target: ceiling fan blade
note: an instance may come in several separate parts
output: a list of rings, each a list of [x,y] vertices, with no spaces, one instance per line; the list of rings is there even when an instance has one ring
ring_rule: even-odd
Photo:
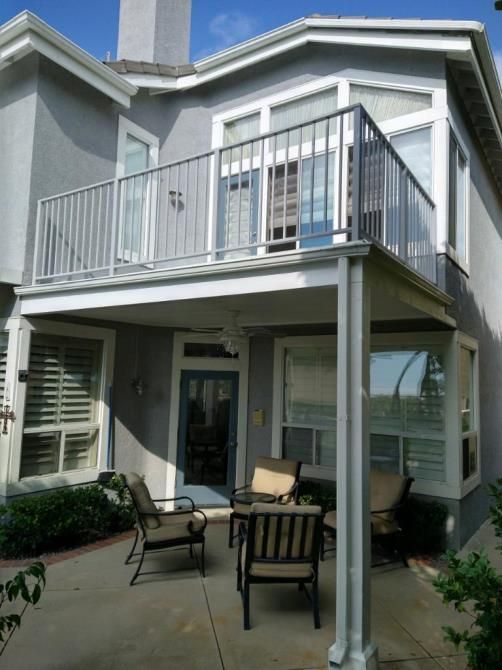
[[[222,330],[215,328],[190,328],[191,332],[205,333],[208,334],[220,334]]]

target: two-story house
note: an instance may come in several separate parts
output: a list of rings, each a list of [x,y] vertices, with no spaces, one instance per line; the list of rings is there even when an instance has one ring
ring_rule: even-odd
[[[226,506],[230,489],[246,481],[259,454],[302,460],[302,477],[338,482],[340,515],[339,540],[348,540],[339,573],[353,569],[366,580],[368,531],[367,488],[369,465],[414,476],[413,493],[442,500],[450,509],[450,544],[460,547],[487,516],[484,484],[502,474],[502,415],[497,389],[502,378],[502,298],[497,279],[502,262],[502,95],[484,26],[475,22],[375,19],[315,15],[299,20],[198,61],[189,64],[190,2],[122,0],[117,61],[99,62],[27,11],[0,27],[0,223],[2,230],[0,285],[0,395],[4,409],[0,445],[0,493],[4,498],[95,481],[103,470],[138,470],[159,497],[188,494],[200,505]]]

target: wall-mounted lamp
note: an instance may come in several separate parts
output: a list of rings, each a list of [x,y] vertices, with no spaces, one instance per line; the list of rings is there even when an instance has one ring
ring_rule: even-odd
[[[146,388],[146,384],[143,378],[139,373],[139,336],[140,328],[139,326],[136,327],[135,342],[135,350],[134,371],[134,375],[131,381],[131,385],[135,392],[140,398],[144,393]]]
[[[133,377],[131,384],[137,395],[141,397],[143,395],[145,388],[145,384],[144,380],[140,377],[135,377],[134,379]]]
[[[173,190],[169,190],[169,196],[171,200],[173,203],[181,199],[182,195],[182,193],[181,191]]]

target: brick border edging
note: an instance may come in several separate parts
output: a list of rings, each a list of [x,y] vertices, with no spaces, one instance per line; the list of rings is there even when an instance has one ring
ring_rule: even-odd
[[[96,550],[110,546],[117,543],[134,537],[135,530],[129,530],[77,548],[52,554],[23,559],[0,559],[0,568],[21,567],[27,567],[36,561],[41,561],[48,566],[89,553]],[[228,523],[228,519],[208,519],[208,525]]]

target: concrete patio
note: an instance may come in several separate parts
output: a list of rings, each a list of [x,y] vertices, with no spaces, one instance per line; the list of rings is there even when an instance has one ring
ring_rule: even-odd
[[[243,632],[241,602],[235,587],[235,568],[237,549],[226,548],[227,525],[210,524],[207,531],[206,565],[207,577],[203,580],[186,549],[161,553],[149,558],[148,569],[169,568],[169,574],[140,577],[134,587],[127,586],[135,565],[123,566],[131,539],[49,566],[47,588],[38,606],[27,611],[20,630],[15,633],[0,658],[0,666],[8,670],[140,669],[207,670],[301,670],[326,668],[327,650],[334,640],[335,622],[335,559],[333,553],[320,567],[321,630],[314,630],[310,604],[294,585],[272,586],[259,584],[251,589],[251,631]],[[378,644],[381,667],[387,670],[431,670],[436,669],[465,670],[465,656],[456,654],[450,645],[443,641],[442,624],[458,624],[462,617],[446,609],[431,585],[433,570],[423,566],[414,566],[409,569],[394,565],[372,570],[373,620],[374,638]],[[2,569],[3,580],[16,569]],[[471,621],[465,614],[463,620],[468,625]]]

